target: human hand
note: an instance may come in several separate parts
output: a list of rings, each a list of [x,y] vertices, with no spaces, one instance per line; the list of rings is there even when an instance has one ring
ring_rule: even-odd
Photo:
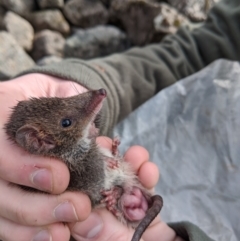
[[[0,239],[7,241],[24,240],[43,241],[47,240],[58,241],[68,241],[70,236],[70,231],[67,225],[63,225],[63,222],[72,222],[69,226],[73,235],[78,229],[78,224],[82,225],[86,222],[81,222],[89,216],[91,210],[89,198],[82,193],[64,192],[69,182],[69,171],[64,163],[53,159],[38,157],[29,154],[8,141],[3,128],[10,114],[9,108],[17,104],[17,101],[29,99],[31,97],[54,96],[65,97],[86,91],[85,88],[71,81],[63,81],[53,77],[40,74],[31,74],[17,78],[14,80],[0,83],[0,108],[1,112],[0,119],[0,188],[1,192],[0,199]],[[154,186],[158,176],[155,168],[145,168],[150,164],[142,164],[149,159],[143,156],[137,162],[133,162],[141,180],[144,185],[149,188]],[[99,214],[103,223],[108,222],[113,218],[113,225],[116,229],[120,225],[122,230],[126,230],[126,227],[122,225],[106,210],[99,210]],[[12,184],[24,185],[35,188],[52,194],[34,193],[27,192]],[[126,156],[126,160],[138,160],[138,154],[131,148]],[[111,227],[103,229],[101,233],[109,237]],[[147,175],[143,174],[146,170],[150,171],[153,180],[146,180]],[[154,223],[160,220],[152,222],[151,228],[155,227]],[[128,158],[128,155],[133,155],[133,158]],[[119,238],[124,237],[119,232]],[[91,219],[91,215],[87,221]],[[148,232],[147,230],[144,237]]]
[[[85,220],[88,216],[91,210],[91,205],[89,199],[86,195],[80,193],[64,192],[68,185],[69,181],[69,173],[68,169],[64,163],[57,160],[30,155],[20,148],[8,141],[3,128],[10,114],[10,108],[16,105],[18,101],[29,99],[31,97],[49,97],[53,96],[64,97],[75,95],[87,90],[76,83],[69,81],[64,81],[50,76],[39,74],[29,74],[10,81],[0,82],[0,185],[1,194],[0,197],[0,240],[8,241],[23,240],[45,241],[49,240],[56,241],[68,241],[70,236],[70,230],[61,222],[71,222]],[[12,184],[17,184],[35,188],[53,194],[61,194],[59,195],[52,195],[34,192],[27,192]]]
[[[127,227],[118,221],[110,212],[105,209],[95,209],[86,220],[82,222],[78,222],[69,224],[69,227],[72,235],[76,241],[109,241],[113,240],[118,241],[124,240],[125,241],[130,241],[133,235],[134,231],[133,229]],[[130,163],[134,169],[138,176],[141,182],[146,188],[151,189],[157,184],[159,176],[159,172],[157,166],[153,163],[149,161],[149,153],[142,147],[138,146],[134,146],[129,148],[125,154],[124,159]],[[142,240],[149,241],[181,241],[182,239],[176,236],[176,233],[165,223],[161,221],[160,216],[158,216],[151,224],[148,228],[143,235]],[[97,140],[100,145],[109,149],[111,148],[111,139],[104,137],[99,137]]]

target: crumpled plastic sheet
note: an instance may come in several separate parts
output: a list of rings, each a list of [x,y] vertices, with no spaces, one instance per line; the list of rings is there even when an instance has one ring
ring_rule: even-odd
[[[163,196],[164,206],[161,212],[162,219],[167,222],[189,221],[197,225],[212,238],[219,241],[235,241],[240,240],[240,112],[240,63],[224,60],[218,60],[201,71],[182,80],[160,92],[133,112],[115,128],[115,134],[121,138],[120,150],[124,152],[129,146],[137,144],[145,147],[150,153],[150,159],[160,167],[161,177],[155,191]]]

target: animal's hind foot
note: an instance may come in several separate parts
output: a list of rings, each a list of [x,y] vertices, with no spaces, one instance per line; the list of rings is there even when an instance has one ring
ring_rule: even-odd
[[[114,187],[113,189],[109,190],[104,190],[100,193],[105,197],[101,200],[101,204],[102,203],[106,204],[106,208],[110,211],[116,216],[122,215],[120,214],[122,213],[118,210],[117,205],[118,207],[118,201],[121,196],[123,191],[122,188],[118,187]]]

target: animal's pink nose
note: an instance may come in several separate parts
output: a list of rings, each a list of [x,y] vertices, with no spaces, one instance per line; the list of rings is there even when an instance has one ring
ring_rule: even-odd
[[[103,96],[106,96],[107,94],[106,90],[103,88],[102,88],[98,90],[98,93]]]

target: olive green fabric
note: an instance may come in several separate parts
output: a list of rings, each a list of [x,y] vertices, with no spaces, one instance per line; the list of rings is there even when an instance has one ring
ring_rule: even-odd
[[[213,241],[213,239],[209,238],[204,232],[195,225],[189,222],[178,222],[174,223],[170,223],[168,224],[171,228],[175,230],[176,234],[181,237],[186,241]]]
[[[167,36],[161,43],[152,45],[142,48],[133,48],[125,53],[112,55],[108,57],[85,61],[78,59],[67,59],[60,63],[54,64],[47,66],[34,68],[27,73],[34,72],[44,73],[60,77],[60,78],[74,80],[89,88],[106,88],[108,94],[107,103],[107,107],[104,113],[106,123],[103,127],[101,134],[109,134],[114,125],[137,107],[155,94],[155,93],[181,79],[201,69],[216,59],[221,58],[226,58],[234,60],[239,60],[240,52],[240,32],[239,28],[240,12],[240,5],[238,0],[227,0],[216,5],[212,10],[206,23],[201,27],[192,31],[185,28],[180,29],[175,35]]]
[[[192,31],[185,28],[180,29],[175,35],[167,36],[161,43],[152,45],[142,48],[133,48],[125,53],[112,55],[108,57],[85,61],[77,59],[72,59],[64,60],[63,62],[42,67],[37,67],[25,73],[36,72],[48,74],[75,81],[90,89],[105,88],[109,94],[103,110],[104,121],[104,125],[101,130],[101,134],[106,134],[110,135],[111,131],[115,124],[159,91],[181,79],[196,72],[218,58],[225,58],[233,60],[240,60],[240,7],[239,0],[226,0],[215,5],[211,11],[208,19],[205,24],[201,27]],[[211,241],[203,232],[191,223],[183,222],[171,225],[178,234],[187,240],[196,241]],[[162,111],[160,105],[158,110]]]

